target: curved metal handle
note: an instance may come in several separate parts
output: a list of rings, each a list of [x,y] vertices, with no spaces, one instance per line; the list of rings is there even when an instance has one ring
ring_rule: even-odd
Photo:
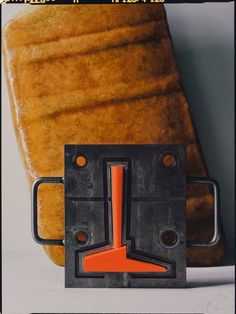
[[[38,229],[38,205],[37,207],[38,201],[38,189],[41,184],[49,183],[53,184],[57,183],[64,184],[64,178],[62,177],[41,177],[43,178],[38,178],[34,183],[32,189],[32,234],[35,241],[40,244],[43,245],[63,246],[64,245],[64,241],[62,240],[44,239],[39,236]]]
[[[192,241],[187,242],[187,246],[190,247],[210,247],[215,245],[219,242],[220,236],[220,226],[219,221],[220,211],[219,206],[220,208],[220,191],[218,183],[213,179],[211,178],[207,178],[201,177],[203,178],[193,177],[187,177],[187,183],[202,184],[208,184],[212,186],[214,191],[214,233],[212,238],[210,241],[206,242],[199,243],[195,242],[190,242]]]

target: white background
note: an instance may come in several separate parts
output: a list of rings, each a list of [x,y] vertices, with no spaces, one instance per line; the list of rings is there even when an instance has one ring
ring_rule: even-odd
[[[3,78],[2,100],[3,168],[3,298],[4,314],[29,313],[33,311],[76,312],[104,312],[108,311],[117,312],[196,312],[233,314],[233,287],[232,283],[233,267],[188,270],[189,286],[196,287],[191,289],[168,290],[160,289],[145,290],[141,289],[137,290],[97,290],[63,289],[63,269],[53,265],[39,246],[33,242],[31,235],[30,196],[23,168],[18,151],[11,121],[9,104],[4,75]],[[233,3],[208,3],[206,4],[172,4],[166,5],[168,18],[178,64],[187,96],[200,139],[208,168],[211,176],[219,181],[221,190],[222,217],[227,238],[228,248],[225,264],[231,264],[234,244],[234,176],[233,162],[234,158],[233,117],[234,113],[233,94]],[[4,25],[17,12],[25,9],[26,5],[14,5],[2,5]]]

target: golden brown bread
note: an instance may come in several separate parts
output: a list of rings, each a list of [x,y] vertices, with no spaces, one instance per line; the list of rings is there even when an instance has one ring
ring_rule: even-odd
[[[188,104],[184,95],[176,65],[164,9],[163,5],[133,5],[127,6],[89,5],[75,6],[71,5],[45,6],[31,9],[24,14],[9,22],[4,31],[4,58],[14,124],[20,149],[30,184],[39,176],[63,176],[63,154],[64,144],[132,143],[181,143],[187,145],[187,173],[192,176],[206,176],[207,173],[193,126]],[[61,186],[40,187],[40,215],[39,220],[41,237],[63,239],[63,190]],[[188,191],[187,210],[187,217],[193,228],[188,228],[189,238],[198,239],[199,233],[203,231],[203,240],[209,240],[212,233],[213,198],[207,187],[197,189],[190,186]],[[207,265],[216,264],[224,254],[224,244],[222,239],[220,244],[214,249],[195,249],[188,252],[188,264]],[[64,265],[64,252],[62,247],[44,247],[55,264]],[[206,220],[207,225],[201,223]]]

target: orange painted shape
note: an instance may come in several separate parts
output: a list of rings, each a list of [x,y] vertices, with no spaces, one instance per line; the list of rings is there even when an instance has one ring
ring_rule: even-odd
[[[123,190],[123,183],[124,167],[122,166],[112,166],[111,169],[111,183],[112,201],[112,205],[113,227],[113,248],[117,248],[121,247],[122,243],[122,212]]]
[[[167,267],[137,260],[127,258],[127,249],[126,245],[122,245],[122,212],[123,192],[123,188],[124,166],[111,166],[111,181],[112,201],[113,243],[113,248],[94,253],[84,256],[83,267],[85,272],[167,272]]]
[[[122,246],[122,247],[114,249],[110,249],[103,251],[91,254],[84,257],[84,271],[87,272],[167,272],[167,267],[162,266],[146,262],[131,259],[127,258],[127,251],[126,246]]]

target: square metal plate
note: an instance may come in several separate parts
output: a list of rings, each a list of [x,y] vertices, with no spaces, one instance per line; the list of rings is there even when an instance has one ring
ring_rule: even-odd
[[[65,287],[86,287],[90,288],[105,287],[184,287],[186,283],[186,174],[185,148],[183,145],[65,145]],[[86,254],[101,250],[112,245],[112,219],[110,177],[110,167],[115,164],[122,164],[125,168],[125,177],[124,188],[122,240],[127,246],[127,253],[129,258],[164,265],[169,269],[164,273],[154,272],[150,273],[138,272],[122,273],[118,272],[88,273],[83,270],[83,259]],[[171,168],[164,167],[162,161],[166,153],[176,157],[176,165]],[[165,233],[168,239],[168,231],[173,231],[176,236],[176,243],[163,242]],[[84,231],[87,236],[86,242],[78,241],[77,237],[78,231]],[[76,162],[79,155],[86,159],[85,166],[78,166]]]

